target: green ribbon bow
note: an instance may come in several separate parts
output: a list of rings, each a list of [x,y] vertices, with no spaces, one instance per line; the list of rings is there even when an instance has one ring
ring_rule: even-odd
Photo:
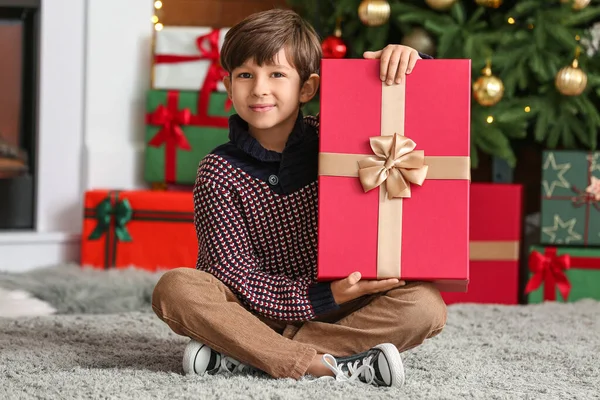
[[[113,206],[110,196],[101,201],[95,209],[95,218],[97,221],[97,225],[88,238],[90,240],[95,240],[100,238],[109,230],[112,217],[115,216],[115,234],[118,240],[125,242],[129,242],[132,241],[132,237],[127,230],[126,225],[131,219],[133,211],[128,199],[118,200],[118,193],[115,197],[115,203]]]

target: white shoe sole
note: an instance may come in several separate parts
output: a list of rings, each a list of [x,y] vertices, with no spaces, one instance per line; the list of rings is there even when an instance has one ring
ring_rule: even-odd
[[[191,340],[186,347],[184,351],[183,358],[183,370],[185,375],[196,374],[195,369],[195,365],[196,357],[199,352],[205,345],[197,341]]]
[[[400,387],[404,386],[405,382],[405,375],[402,360],[397,347],[392,344],[388,343],[384,343],[376,346],[374,348],[381,350],[388,362],[390,369],[391,379],[391,383],[390,387]]]

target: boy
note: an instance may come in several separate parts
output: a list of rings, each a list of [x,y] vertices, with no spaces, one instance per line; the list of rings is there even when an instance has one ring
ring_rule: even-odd
[[[379,386],[403,386],[404,372],[399,352],[413,347],[442,331],[446,321],[446,307],[439,293],[431,284],[422,282],[405,283],[396,279],[362,281],[358,272],[335,282],[316,282],[317,216],[318,118],[303,116],[299,108],[317,93],[322,46],[315,31],[293,11],[275,9],[252,15],[228,31],[221,52],[221,63],[229,75],[223,81],[237,113],[230,118],[230,142],[217,148],[200,163],[194,191],[195,218],[199,247],[197,269],[181,268],[165,272],[153,292],[153,310],[175,333],[192,338],[184,352],[183,367],[185,373],[206,373],[248,371],[264,372],[273,377],[334,376],[339,380],[355,380]],[[388,84],[398,83],[412,70],[421,55],[413,49],[403,46],[388,46],[381,51],[364,53],[365,58],[381,58],[381,79]]]

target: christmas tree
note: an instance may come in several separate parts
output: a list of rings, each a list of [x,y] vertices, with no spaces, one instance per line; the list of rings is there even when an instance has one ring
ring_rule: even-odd
[[[513,168],[516,163],[512,143],[525,138],[534,140],[549,148],[595,149],[600,125],[600,57],[596,54],[598,43],[598,29],[591,29],[600,14],[598,0],[456,0],[288,0],[289,4],[313,24],[322,37],[326,57],[343,57],[360,58],[365,50],[378,50],[389,44],[405,44],[437,58],[452,59],[472,59],[473,90],[471,116],[472,166],[478,165],[477,151],[506,160]],[[309,104],[310,111],[315,111],[319,103]]]

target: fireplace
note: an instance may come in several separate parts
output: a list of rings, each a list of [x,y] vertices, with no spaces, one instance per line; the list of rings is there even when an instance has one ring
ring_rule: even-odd
[[[0,230],[34,230],[35,220],[35,203],[37,120],[39,31],[40,11],[40,0],[0,0],[0,75]]]

